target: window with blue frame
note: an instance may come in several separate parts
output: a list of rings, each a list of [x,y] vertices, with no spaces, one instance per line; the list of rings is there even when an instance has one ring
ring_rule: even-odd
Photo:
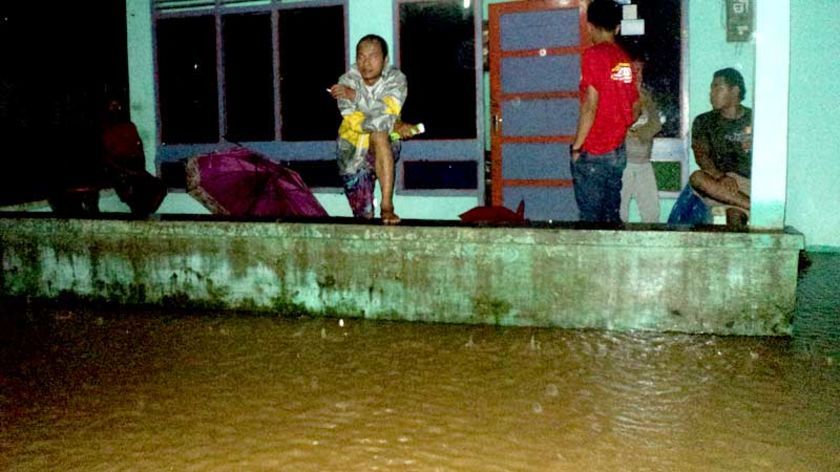
[[[275,138],[275,113],[272,35],[272,19],[270,13],[229,14],[222,17],[222,36],[224,67],[225,138],[230,141],[240,142],[247,141],[269,141]]]
[[[280,79],[281,137],[287,141],[303,141],[334,140],[341,120],[335,101],[325,90],[336,82],[339,76],[345,72],[345,40],[343,7],[322,7],[279,10],[279,30],[282,34],[278,46],[280,52],[278,75]]]
[[[161,123],[161,142],[166,143],[210,143],[219,141],[217,82],[217,67],[215,45],[215,21],[213,15],[161,20],[157,24],[157,53],[159,108]]]
[[[476,101],[475,20],[471,8],[464,8],[463,1],[429,1],[402,3],[399,9],[399,66],[409,79],[409,96],[403,112],[403,118],[408,122],[423,122],[428,130],[420,139],[459,139],[476,137]]]
[[[409,154],[402,162],[401,189],[409,191],[474,191],[480,188],[479,164],[483,157],[483,143],[465,152],[456,150],[454,142],[479,141],[477,95],[476,38],[477,27],[474,8],[467,2],[450,0],[411,1],[398,1],[398,65],[408,78],[409,92],[402,116],[407,123],[424,123],[427,132],[411,140],[417,140],[421,149],[424,142],[449,142],[449,148],[432,159],[413,159]]]
[[[169,2],[167,11],[158,13],[156,23],[156,41],[161,143],[165,145],[211,143],[223,141],[306,141],[334,139],[339,121],[334,101],[324,91],[345,69],[344,6],[319,4],[288,8],[268,7],[258,8],[225,8],[224,0],[221,6],[209,6],[202,10],[178,10]]]

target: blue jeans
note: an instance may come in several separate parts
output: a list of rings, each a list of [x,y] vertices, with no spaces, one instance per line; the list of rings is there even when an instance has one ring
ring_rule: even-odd
[[[592,222],[621,223],[620,212],[622,176],[627,163],[625,147],[623,144],[617,148],[607,153],[598,155],[582,152],[576,162],[571,160],[571,171],[573,179],[575,197],[578,207],[581,221]]]
[[[688,224],[692,225],[701,224],[712,224],[712,216],[707,205],[691,188],[689,183],[683,189],[673,207],[667,222],[670,224]]]

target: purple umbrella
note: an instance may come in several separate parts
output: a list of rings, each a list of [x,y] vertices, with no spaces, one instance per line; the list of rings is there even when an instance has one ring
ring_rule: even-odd
[[[248,149],[242,147],[195,156],[189,159],[186,168],[188,193],[199,201],[215,214],[238,216],[279,217],[297,216],[302,217],[324,217],[329,216],[298,174],[282,165]]]

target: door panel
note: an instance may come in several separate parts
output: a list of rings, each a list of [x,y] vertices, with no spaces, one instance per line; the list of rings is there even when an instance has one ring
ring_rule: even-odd
[[[491,131],[492,185],[492,202],[513,209],[525,198],[526,219],[535,220],[573,221],[578,219],[578,211],[574,201],[569,164],[568,144],[572,141],[577,123],[579,108],[580,55],[582,51],[583,23],[578,0],[546,0],[489,4],[492,127]]]
[[[545,186],[547,187],[530,186],[528,187],[507,187],[504,192],[504,198],[508,205],[517,205],[521,200],[525,200],[525,209],[528,218],[533,221],[572,221],[578,219],[578,210],[574,200],[573,188],[568,187]]]
[[[505,87],[505,93],[540,92],[548,90],[574,90],[578,85],[580,78],[580,57],[576,55],[564,55],[560,56],[532,57],[511,57],[502,59],[502,82]]]
[[[512,9],[490,5],[490,9],[494,8],[502,15],[499,19],[501,31],[501,43],[503,51],[527,50],[552,47],[576,46],[580,43],[579,27],[578,2],[534,1],[523,5],[516,5]],[[558,7],[559,3],[569,3],[563,7]],[[490,18],[494,17],[491,11]]]
[[[577,99],[567,98],[559,99],[515,99],[504,102],[502,106],[503,128],[503,137],[533,136],[537,137],[546,136],[573,135],[576,127],[579,104]]]
[[[571,179],[571,171],[569,166],[559,166],[557,157],[567,152],[567,145],[560,143],[509,143],[503,149],[503,175],[510,179],[562,179],[566,180]]]

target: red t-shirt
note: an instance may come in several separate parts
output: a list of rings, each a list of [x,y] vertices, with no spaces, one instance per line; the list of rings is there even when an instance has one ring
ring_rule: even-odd
[[[612,42],[605,42],[593,46],[585,50],[582,57],[582,76],[580,84],[581,101],[584,100],[588,86],[593,86],[598,93],[599,99],[594,122],[583,144],[583,149],[592,154],[603,154],[615,149],[624,141],[627,129],[633,124],[632,106],[639,97],[635,74],[628,56],[618,45]]]

